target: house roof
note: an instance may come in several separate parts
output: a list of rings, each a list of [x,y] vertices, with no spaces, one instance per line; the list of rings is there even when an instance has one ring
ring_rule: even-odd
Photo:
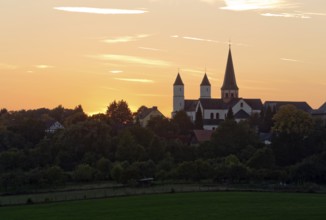
[[[210,82],[209,81],[206,72],[200,85],[201,86],[211,86]]]
[[[196,107],[197,107],[198,100],[185,100],[184,105],[184,110],[187,111],[196,111]]]
[[[210,141],[211,137],[213,133],[213,131],[211,130],[193,130],[194,135],[197,141],[200,142]]]
[[[326,101],[318,110],[322,112],[325,112],[326,114]]]
[[[221,109],[226,110],[235,105],[240,101],[242,100],[248,104],[253,110],[261,110],[263,106],[262,101],[259,99],[249,99],[235,98],[231,100],[229,101],[231,102],[224,102],[223,99],[201,99],[199,100],[201,104],[204,109]]]
[[[174,86],[179,85],[184,85],[180,75],[179,72],[174,83]]]
[[[239,119],[246,119],[250,117],[250,115],[248,113],[241,109],[241,110],[237,112],[234,116],[234,118]]]
[[[224,79],[224,81],[221,89],[224,90],[238,90],[238,86],[237,85],[236,80],[233,63],[231,51],[231,48],[229,48],[229,52],[228,57],[226,69]]]
[[[161,112],[159,112],[158,108],[155,106],[151,107],[153,108],[148,108],[144,106],[138,115],[137,115],[139,119],[143,119],[145,118],[150,114],[155,111],[157,111],[163,115]]]
[[[325,115],[326,113],[326,101],[321,107],[315,110],[311,110],[311,114],[316,115]]]
[[[306,102],[301,101],[303,102],[284,101],[267,101],[264,103],[264,107],[267,108],[268,106],[276,108],[277,111],[281,106],[286,105],[292,105],[296,107],[296,108],[307,112],[311,112],[312,109],[310,105]]]
[[[257,110],[261,110],[263,108],[263,104],[261,100],[262,99],[243,99],[252,109]]]

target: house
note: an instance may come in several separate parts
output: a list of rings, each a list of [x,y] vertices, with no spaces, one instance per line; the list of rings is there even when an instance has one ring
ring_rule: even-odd
[[[171,114],[173,118],[178,111],[185,111],[193,123],[196,121],[196,115],[200,114],[203,121],[203,126],[204,130],[213,130],[217,128],[221,122],[225,120],[228,112],[232,110],[234,118],[238,122],[249,118],[254,115],[260,114],[263,109],[270,108],[275,113],[282,105],[292,105],[299,109],[309,113],[316,118],[320,118],[326,122],[326,103],[322,105],[319,109],[313,110],[307,102],[303,101],[266,101],[263,106],[261,99],[255,99],[241,98],[239,95],[239,88],[237,85],[231,50],[231,45],[229,49],[223,83],[221,89],[221,98],[212,98],[211,93],[211,84],[206,73],[205,73],[200,86],[200,97],[197,99],[185,99],[184,93],[185,87],[179,72],[173,85],[173,110]]]
[[[302,110],[309,113],[313,110],[312,109],[311,107],[307,102],[303,101],[299,102],[295,101],[266,101],[264,104],[264,108],[267,109],[269,107],[273,110],[277,111],[281,106],[288,105],[292,105],[296,107],[297,109]]]
[[[139,110],[137,115],[136,116],[136,120],[138,120],[138,121],[142,127],[146,127],[150,119],[154,117],[164,117],[164,115],[160,112],[156,106],[151,107],[153,108],[148,108],[144,106],[142,106]]]
[[[236,80],[231,50],[230,46],[227,61],[223,84],[221,88],[221,98],[211,98],[211,85],[206,73],[205,73],[202,81],[200,85],[200,95],[199,99],[185,99],[184,94],[184,85],[179,72],[173,85],[173,107],[172,118],[179,111],[185,111],[190,118],[192,122],[196,122],[196,114],[202,114],[203,124],[204,130],[213,130],[217,128],[221,122],[225,120],[228,111],[232,110],[235,120],[238,121],[244,120],[249,118],[255,114],[260,114],[263,107],[262,101],[259,99],[248,99],[239,97],[239,89],[237,85]]]
[[[326,101],[321,107],[315,110],[311,110],[311,114],[313,118],[320,119],[325,123],[326,126]]]
[[[60,122],[53,120],[49,121],[46,124],[47,129],[45,131],[46,133],[51,134],[55,133],[56,131],[64,129],[64,127]]]
[[[189,144],[194,145],[195,145],[206,142],[206,141],[210,141],[212,136],[213,132],[212,130],[193,130],[192,134],[191,135],[191,143]]]

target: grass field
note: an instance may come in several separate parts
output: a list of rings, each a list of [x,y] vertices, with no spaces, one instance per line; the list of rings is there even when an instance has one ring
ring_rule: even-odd
[[[317,219],[326,220],[326,195],[320,194],[269,193],[247,192],[209,192],[207,193],[182,193],[172,194],[120,197],[105,199],[77,201],[47,204],[37,205],[30,205],[6,207],[0,207],[0,220],[18,220],[25,219],[42,220],[53,219],[62,220],[69,219],[84,220],[94,220],[107,219],[111,220],[120,219],[148,219],[152,220],[167,219],[175,220],[180,219],[195,220],[224,219],[242,219],[280,219],[313,220]]]

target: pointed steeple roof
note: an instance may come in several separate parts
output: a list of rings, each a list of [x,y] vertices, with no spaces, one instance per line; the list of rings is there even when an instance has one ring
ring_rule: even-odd
[[[200,85],[201,86],[211,86],[210,82],[209,81],[206,72],[204,76],[204,77]]]
[[[177,77],[174,83],[174,86],[179,85],[184,85],[182,80],[180,74],[178,73]]]
[[[231,47],[229,47],[229,51],[227,63],[224,79],[223,85],[221,89],[224,90],[238,90],[238,86],[237,86],[235,74],[233,64],[232,56],[231,51]]]

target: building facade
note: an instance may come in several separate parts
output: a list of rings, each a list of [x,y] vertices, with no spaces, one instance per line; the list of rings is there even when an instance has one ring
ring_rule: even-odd
[[[247,99],[239,97],[239,89],[236,82],[236,78],[233,63],[231,48],[229,49],[226,67],[223,84],[221,88],[221,98],[212,98],[211,93],[211,85],[206,73],[205,73],[202,81],[200,85],[200,98],[195,100],[185,99],[184,93],[185,86],[181,78],[180,73],[178,73],[173,86],[173,107],[172,118],[176,113],[176,112],[184,110],[194,123],[196,119],[196,114],[199,110],[202,115],[204,130],[213,130],[218,127],[219,123],[225,120],[228,112],[232,110],[235,120],[238,121],[248,119],[251,115],[260,113],[263,107],[262,101],[259,99]]]

